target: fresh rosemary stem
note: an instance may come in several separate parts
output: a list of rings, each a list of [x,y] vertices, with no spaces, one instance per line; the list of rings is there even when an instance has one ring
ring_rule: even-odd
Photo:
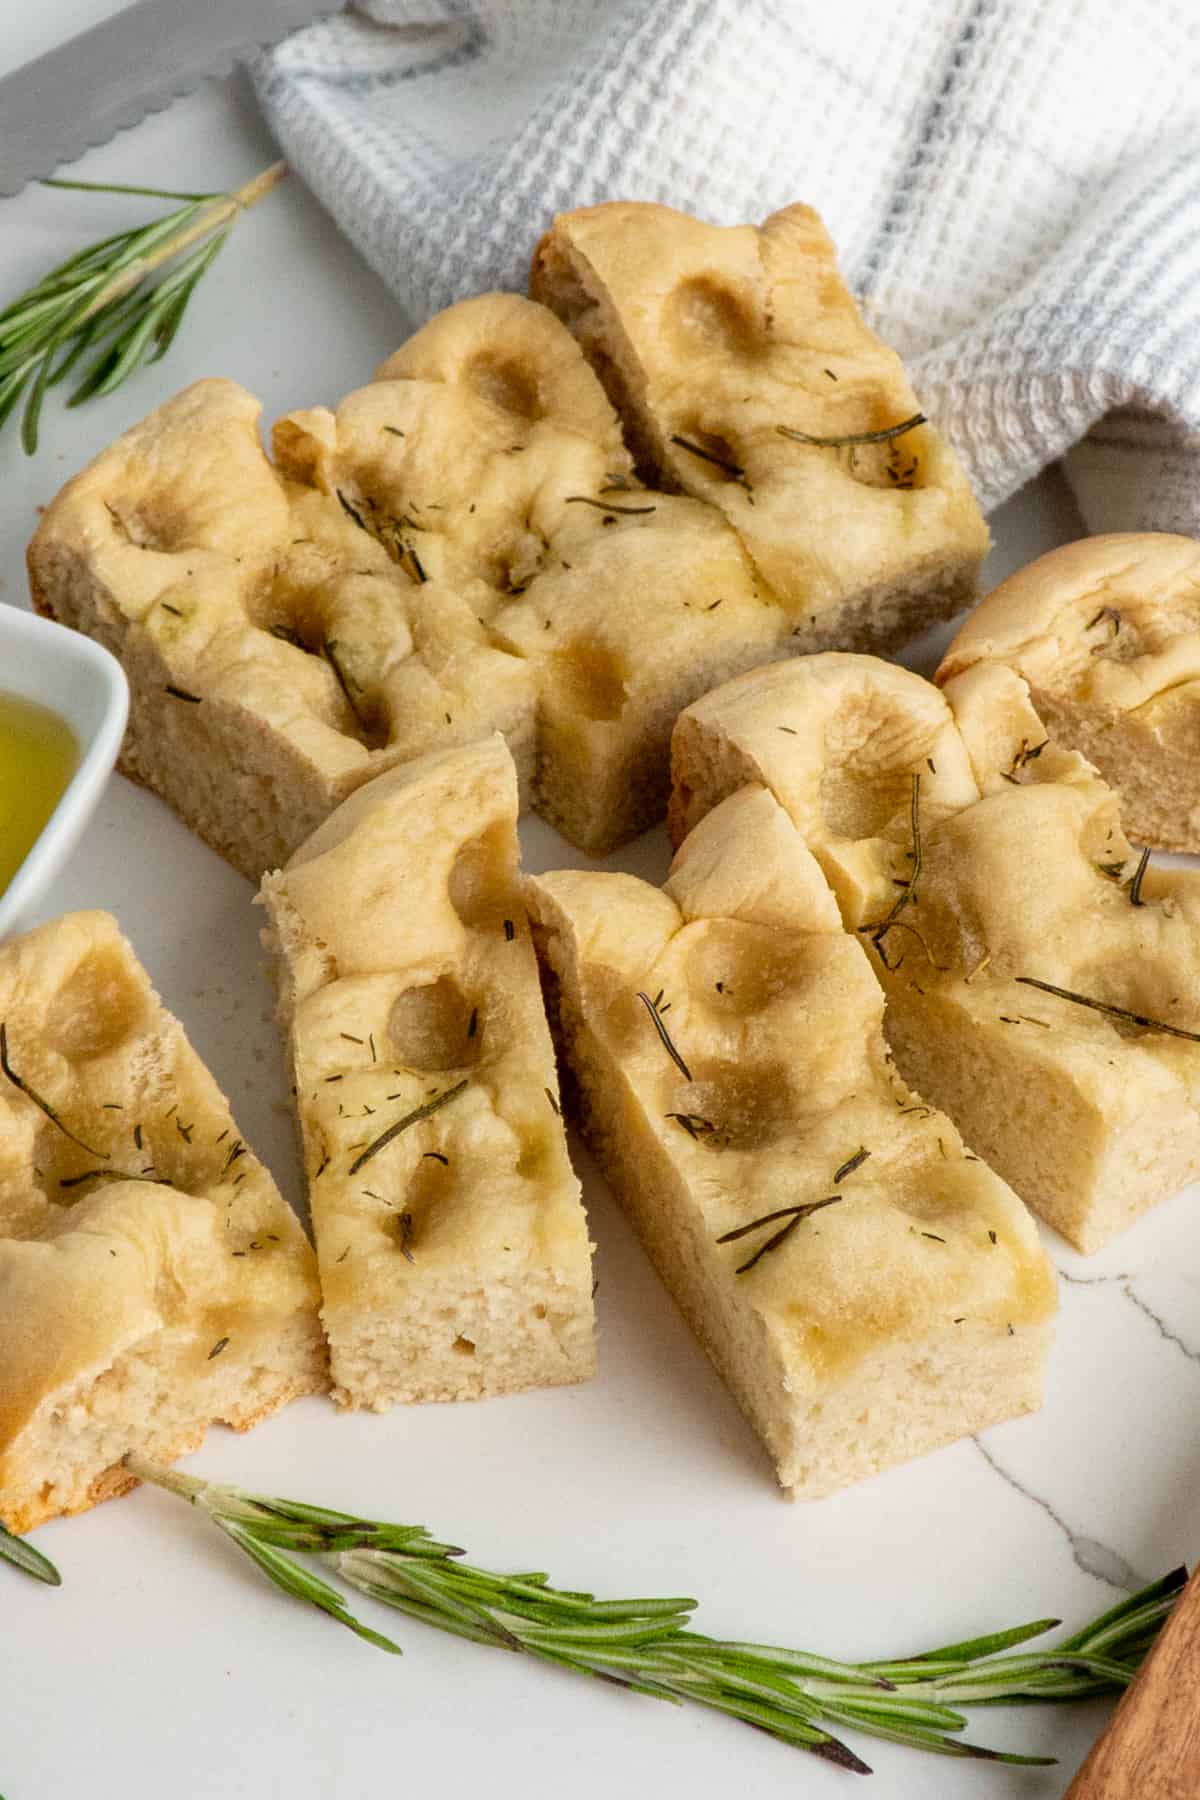
[[[985,1749],[958,1736],[968,1723],[960,1707],[1074,1699],[1119,1691],[1130,1682],[1187,1577],[1182,1569],[1123,1601],[1057,1648],[1044,1652],[1013,1651],[1059,1622],[1048,1618],[902,1660],[850,1664],[774,1646],[714,1639],[688,1629],[696,1603],[687,1597],[596,1600],[590,1593],[553,1588],[544,1572],[498,1574],[462,1561],[463,1551],[432,1538],[423,1527],[391,1524],[198,1480],[131,1455],[125,1462],[131,1473],[195,1504],[285,1592],[315,1605],[368,1641],[395,1653],[399,1647],[354,1618],[339,1592],[285,1551],[315,1556],[347,1585],[403,1614],[469,1641],[520,1652],[664,1701],[697,1704],[740,1720],[856,1773],[870,1773],[868,1765],[835,1734],[846,1729],[942,1755],[1021,1764],[1054,1760]]]
[[[6,1561],[25,1573],[51,1586],[61,1586],[61,1576],[53,1564],[39,1551],[21,1537],[11,1533],[0,1522],[0,1561]]]
[[[29,455],[36,450],[41,409],[47,389],[59,383],[89,350],[99,351],[70,395],[69,406],[114,390],[138,367],[165,354],[177,332],[194,289],[219,252],[238,217],[277,185],[288,171],[279,161],[230,194],[182,194],[172,190],[54,179],[43,184],[55,188],[152,196],[181,203],[157,221],[105,237],[74,254],[0,312],[0,425],[25,395],[21,442]],[[173,265],[156,284],[149,278],[169,263]]]

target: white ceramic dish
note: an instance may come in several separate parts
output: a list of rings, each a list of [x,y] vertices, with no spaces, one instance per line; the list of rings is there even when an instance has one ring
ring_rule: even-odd
[[[0,690],[46,705],[67,722],[78,742],[81,757],[74,773],[42,831],[0,899],[0,939],[31,923],[33,910],[75,846],[100,797],[119,750],[128,712],[128,689],[123,670],[111,654],[89,638],[12,605],[0,604]]]

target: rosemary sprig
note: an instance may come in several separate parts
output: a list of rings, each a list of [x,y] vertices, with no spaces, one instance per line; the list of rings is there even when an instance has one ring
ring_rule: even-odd
[[[890,442],[902,436],[927,422],[926,416],[919,412],[894,425],[876,430],[852,434],[834,435],[813,435],[784,425],[776,426],[777,432],[784,437],[810,446],[827,447],[851,447]]]
[[[51,1586],[61,1586],[61,1576],[53,1563],[24,1539],[12,1533],[0,1521],[0,1558],[25,1573]]]
[[[316,1606],[370,1642],[395,1653],[399,1647],[354,1618],[340,1593],[294,1558],[314,1554],[348,1585],[414,1619],[472,1642],[519,1652],[656,1698],[705,1705],[856,1773],[870,1773],[868,1765],[831,1730],[850,1730],[944,1755],[1018,1764],[1044,1764],[1055,1759],[999,1752],[962,1740],[963,1705],[1061,1701],[1120,1691],[1132,1678],[1187,1578],[1181,1569],[1131,1596],[1053,1650],[1009,1654],[1059,1623],[1047,1618],[905,1659],[849,1664],[777,1646],[711,1638],[688,1628],[696,1602],[686,1598],[597,1600],[589,1593],[552,1587],[545,1573],[497,1574],[462,1561],[463,1551],[434,1539],[423,1527],[391,1524],[200,1480],[130,1455],[129,1472],[197,1506],[285,1592]]]
[[[1200,1043],[1200,1034],[1170,1024],[1031,977],[1017,976],[1015,980],[1072,1003],[1139,1026],[1145,1029],[1190,1041]]]
[[[105,1159],[109,1158],[110,1152],[92,1147],[69,1128],[54,1107],[21,1076],[13,1068],[9,1059],[7,1029],[7,1022],[0,1022],[0,1072],[21,1092],[71,1141],[91,1155]]]
[[[282,180],[287,168],[280,161],[232,193],[183,193],[157,188],[60,180],[45,181],[47,187],[148,196],[181,202],[158,220],[101,238],[68,258],[0,311],[0,426],[24,396],[21,436],[27,454],[37,449],[39,421],[46,391],[60,382],[85,358],[92,355],[68,400],[69,407],[115,390],[138,368],[165,355],[178,331],[195,288],[220,251],[238,217]],[[167,263],[173,266],[154,284],[148,278]]]
[[[883,939],[907,906],[915,901],[918,881],[923,869],[923,852],[920,827],[920,772],[912,774],[911,807],[912,871],[892,906],[884,918],[858,928],[859,932],[870,935],[873,943],[878,949]],[[880,950],[881,959],[887,962]]]
[[[633,516],[650,514],[656,511],[656,507],[652,505],[638,506],[617,504],[583,495],[566,496],[565,504],[584,504],[607,513],[628,515]]]

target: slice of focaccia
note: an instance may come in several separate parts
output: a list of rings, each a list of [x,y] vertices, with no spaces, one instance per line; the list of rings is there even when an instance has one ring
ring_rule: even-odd
[[[771,795],[756,787],[729,798],[687,838],[662,891],[626,875],[558,872],[525,883],[557,1023],[588,1139],[666,1284],[769,1451],[785,1490],[812,1499],[1037,1405],[1055,1300],[1053,1274],[1023,1204],[895,1074],[881,1032],[884,998],[864,949],[842,929],[835,901],[802,838]]]
[[[156,995],[110,915],[93,912],[69,915],[0,946],[0,1517],[21,1532],[52,1516],[77,1512],[134,1485],[121,1460],[131,1450],[167,1462],[199,1446],[212,1421],[247,1429],[292,1399],[328,1387],[327,1357],[319,1325],[316,1270],[310,1244],[265,1169],[244,1143],[221,1093]]]
[[[886,1031],[904,1077],[949,1113],[972,1147],[1080,1251],[1093,1252],[1200,1172],[1200,878],[1190,871],[1141,868],[1122,830],[1116,797],[1082,756],[1050,743],[1021,678],[1000,664],[977,665],[939,690],[913,673],[869,658],[826,654],[755,672],[704,698],[681,717],[674,736],[673,828],[677,839],[740,785],[764,783],[786,808],[838,897],[844,925],[868,947],[887,995]]]
[[[620,411],[645,480],[703,497],[724,511],[791,619],[796,648],[887,649],[951,614],[971,598],[989,536],[957,458],[939,434],[920,418],[918,402],[899,358],[871,333],[839,275],[833,246],[817,215],[805,205],[788,206],[758,226],[715,227],[660,205],[616,201],[559,216],[534,253],[530,292],[569,325]]]
[[[303,1142],[336,1396],[345,1405],[381,1410],[398,1401],[463,1399],[586,1379],[594,1368],[590,1249],[578,1187],[567,1157],[553,1057],[517,874],[517,777],[501,739],[436,754],[380,777],[353,795],[263,887]]]
[[[528,772],[533,756],[533,688],[528,665],[499,649],[465,597],[442,581],[419,582],[414,568],[360,528],[354,509],[304,483],[283,481],[258,441],[259,403],[234,382],[206,379],[183,391],[114,443],[62,490],[47,510],[27,552],[32,594],[37,608],[95,637],[119,657],[131,682],[131,716],[119,766],[160,793],[192,828],[252,880],[283,861],[348,792],[374,773],[415,754],[500,728]]]
[[[1010,577],[980,603],[948,648],[936,678],[941,683],[979,663],[999,662],[1026,679],[1035,708],[1055,741],[1086,755],[1119,793],[1124,824],[1134,842],[1174,851],[1200,851],[1200,798],[1197,793],[1197,756],[1200,749],[1200,545],[1188,537],[1159,533],[1125,533],[1094,537],[1056,549]]]

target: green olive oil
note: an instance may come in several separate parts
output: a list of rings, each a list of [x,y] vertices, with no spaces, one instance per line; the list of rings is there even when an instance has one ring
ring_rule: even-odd
[[[0,691],[0,894],[5,891],[44,827],[67,786],[79,762],[79,744],[61,716],[39,703]]]

